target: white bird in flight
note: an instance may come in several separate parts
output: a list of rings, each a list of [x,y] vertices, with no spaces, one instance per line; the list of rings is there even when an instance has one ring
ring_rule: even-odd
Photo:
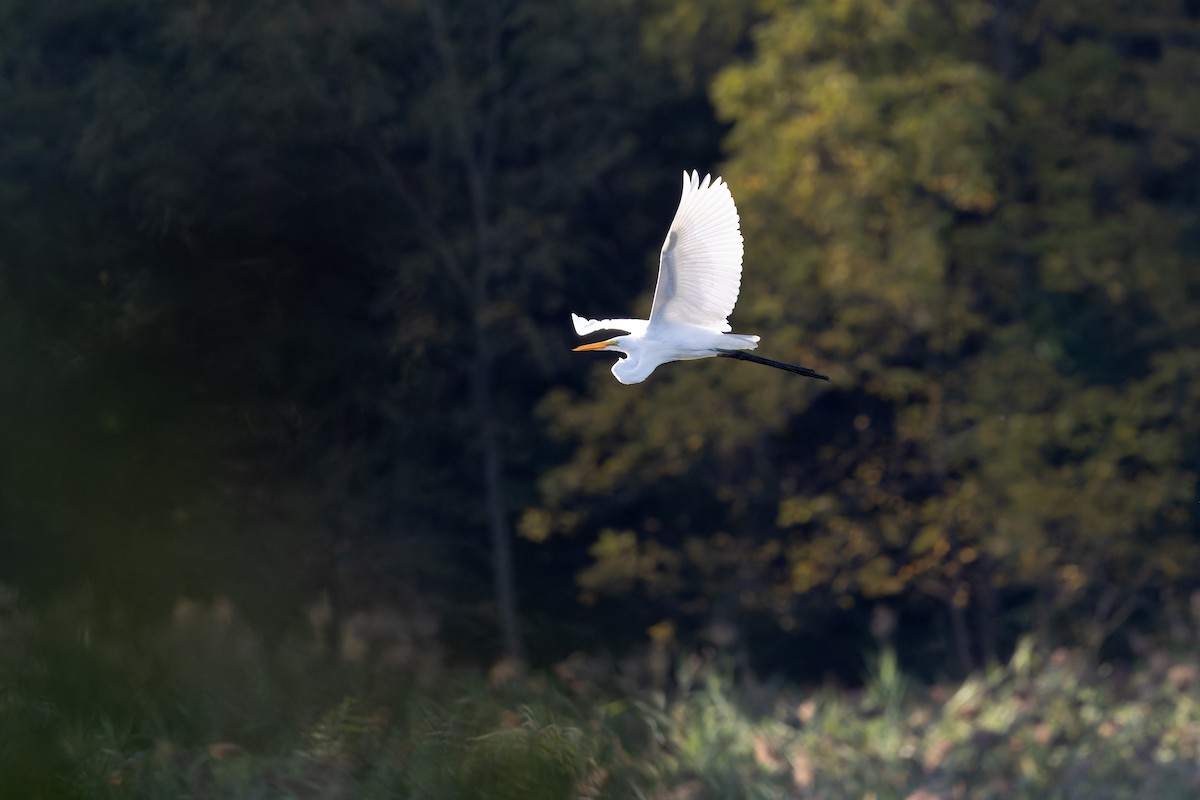
[[[602,330],[624,331],[629,334],[576,347],[575,351],[616,351],[626,354],[612,366],[613,375],[624,385],[644,381],[659,365],[671,361],[723,357],[749,361],[823,380],[830,379],[808,368],[775,361],[743,352],[757,348],[758,335],[733,334],[727,320],[738,298],[742,271],[743,243],[736,206],[728,187],[720,177],[700,179],[695,171],[684,174],[682,198],[661,251],[659,274],[649,320],[631,319],[590,320],[571,314],[576,333],[581,336]]]

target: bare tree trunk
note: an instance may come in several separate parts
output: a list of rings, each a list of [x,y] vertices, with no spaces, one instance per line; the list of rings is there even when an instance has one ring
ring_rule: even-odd
[[[494,399],[494,352],[489,333],[488,319],[492,308],[491,280],[496,264],[492,222],[488,204],[489,186],[493,172],[498,133],[499,99],[493,98],[478,108],[468,100],[458,68],[455,42],[442,4],[436,0],[426,0],[425,6],[432,29],[432,43],[442,62],[447,92],[447,110],[469,198],[474,239],[474,266],[470,277],[469,302],[474,330],[474,349],[470,379],[472,411],[479,430],[486,517],[491,548],[498,617],[505,654],[519,672],[524,666],[524,652],[520,633],[515,574],[505,492],[504,451]],[[485,41],[468,45],[483,47],[492,65],[499,64],[503,16],[499,3],[492,2],[482,9],[489,24]],[[469,116],[480,114],[479,134],[474,134]]]
[[[473,411],[480,428],[482,459],[482,473],[485,495],[487,522],[492,553],[493,578],[495,586],[498,616],[505,653],[518,669],[524,664],[524,653],[520,633],[511,538],[508,525],[504,485],[503,448],[497,424],[493,399],[493,360],[484,322],[477,315],[474,371],[471,377]]]
[[[1085,646],[1090,659],[1094,662],[1098,660],[1104,643],[1125,624],[1141,604],[1140,590],[1154,577],[1155,569],[1150,563],[1145,563],[1127,584],[1113,584],[1103,591],[1094,603],[1094,610],[1090,616],[1085,634]]]
[[[1055,613],[1055,589],[1044,580],[1038,585],[1036,606],[1037,612],[1035,627],[1039,654],[1043,657],[1048,656],[1051,651]]]
[[[1011,0],[994,0],[994,12],[992,22],[992,32],[995,67],[1000,74],[1008,82],[1012,83],[1016,72],[1016,58],[1013,32],[1010,20],[1010,7]]]
[[[948,556],[960,565],[960,569],[950,591],[949,609],[956,656],[964,675],[969,673],[976,666],[972,653],[972,640],[968,618],[968,605],[973,598],[970,584],[962,574],[959,556],[962,547],[957,524],[952,522],[947,529],[947,539],[950,547]],[[965,595],[966,601],[960,602],[959,597]]]
[[[977,589],[977,626],[981,655],[985,665],[989,667],[998,663],[997,624],[996,619],[997,605],[997,592],[994,584],[995,572],[993,565],[986,561],[980,571],[981,577]]]
[[[964,675],[970,673],[974,666],[971,651],[970,633],[965,608],[957,604],[952,596],[948,605],[948,611],[950,618],[954,648],[957,660]]]
[[[489,244],[491,231],[486,209],[483,175],[476,173],[468,176],[471,189],[478,263],[475,268],[474,327],[474,368],[471,378],[473,412],[480,431],[482,470],[498,617],[506,656],[519,671],[525,662],[519,626],[515,573],[504,483],[504,454],[494,401],[494,353],[489,335],[487,318],[491,301],[489,284],[490,268]]]

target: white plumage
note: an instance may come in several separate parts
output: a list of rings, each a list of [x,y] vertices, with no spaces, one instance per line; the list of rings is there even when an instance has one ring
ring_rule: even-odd
[[[626,331],[628,335],[580,346],[576,351],[613,350],[627,354],[611,368],[618,381],[625,384],[642,382],[663,362],[720,356],[747,360],[827,380],[811,370],[749,355],[742,351],[756,349],[759,336],[732,333],[727,319],[736,304],[741,282],[743,243],[737,210],[729,188],[720,177],[700,179],[695,171],[684,174],[682,197],[661,252],[659,275],[649,320],[627,319],[591,320],[572,314],[575,331],[582,336],[600,330]]]
[[[732,330],[727,320],[737,301],[741,282],[743,243],[737,210],[729,188],[719,177],[712,181],[707,175],[702,182],[694,171],[689,177],[685,172],[681,201],[661,251],[659,276],[650,318],[650,323],[669,322],[724,332]]]

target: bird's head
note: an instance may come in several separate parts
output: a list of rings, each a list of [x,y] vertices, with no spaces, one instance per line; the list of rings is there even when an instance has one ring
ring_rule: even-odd
[[[646,344],[644,339],[635,335],[627,335],[579,346],[572,350],[577,351],[615,351],[621,353],[621,357],[613,364],[612,373],[623,384],[640,383],[661,363],[661,359],[646,358]]]

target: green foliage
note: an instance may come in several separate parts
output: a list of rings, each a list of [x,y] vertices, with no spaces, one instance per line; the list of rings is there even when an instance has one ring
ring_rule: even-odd
[[[995,658],[1001,641],[1030,624],[1098,650],[1141,607],[1147,591],[1195,578],[1196,462],[1200,291],[1194,190],[1200,143],[1190,119],[1200,67],[1196,37],[1167,35],[1168,30],[1196,31],[1196,21],[1177,8],[1110,9],[1082,23],[1052,3],[1027,7],[834,0],[771,4],[754,32],[753,56],[722,68],[711,86],[714,103],[730,125],[724,173],[735,191],[747,240],[747,271],[734,329],[764,332],[763,351],[831,373],[832,386],[803,385],[783,375],[719,365],[686,365],[630,392],[598,373],[585,393],[551,393],[540,409],[555,432],[575,448],[566,464],[541,479],[545,506],[526,517],[542,534],[620,531],[625,548],[603,533],[581,581],[589,594],[633,587],[678,598],[675,615],[708,614],[688,597],[769,615],[788,629],[824,610],[892,596],[919,608],[932,601],[946,610],[962,665]]]
[[[614,692],[603,674],[580,683],[563,664],[556,680],[537,674],[509,683],[448,671],[431,683],[394,669],[378,673],[325,661],[311,640],[272,646],[249,631],[227,607],[190,610],[143,638],[136,658],[111,630],[77,635],[83,614],[5,620],[0,655],[0,781],[29,798],[293,797],[298,798],[597,798],[678,797],[763,798],[796,795],[821,798],[943,796],[978,798],[1190,797],[1200,776],[1200,677],[1191,652],[1172,657],[1157,651],[1132,669],[1094,664],[1080,651],[1057,650],[1043,656],[1031,638],[1020,641],[1011,660],[957,683],[923,684],[902,672],[893,652],[881,651],[861,690],[734,682],[727,671],[698,656],[681,657],[671,690]]]

